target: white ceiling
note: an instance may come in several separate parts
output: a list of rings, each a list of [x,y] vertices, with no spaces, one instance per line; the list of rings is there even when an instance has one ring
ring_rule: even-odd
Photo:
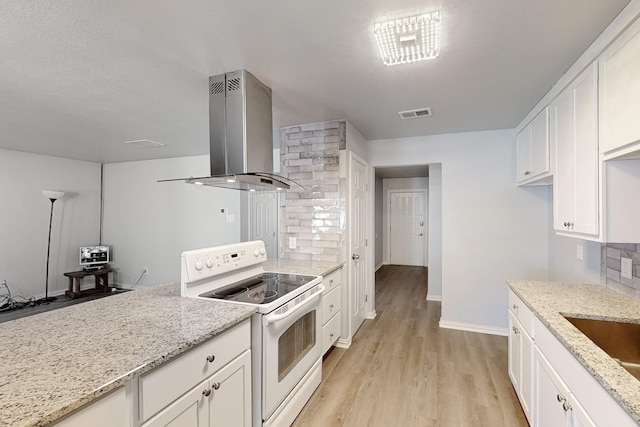
[[[536,103],[629,1],[625,0],[395,0],[324,0],[308,1],[166,0],[92,1],[70,0],[1,0],[0,11],[0,148],[10,149],[101,162],[112,162],[208,153],[208,76],[244,67],[273,89],[275,127],[346,118],[368,139],[375,139],[515,127]],[[436,10],[442,11],[442,49],[436,60],[391,67],[383,67],[373,33],[375,21]],[[400,121],[397,111],[431,106],[432,117]],[[122,141],[148,139],[164,143],[166,147],[146,149],[124,145]]]

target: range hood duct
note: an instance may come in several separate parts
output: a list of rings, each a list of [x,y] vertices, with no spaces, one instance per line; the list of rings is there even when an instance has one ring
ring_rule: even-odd
[[[301,191],[306,190],[294,181],[284,177],[273,174],[273,160],[272,93],[270,89],[245,69],[209,77],[209,119],[210,141],[210,177],[193,177],[179,180],[192,184],[252,191],[296,190]]]

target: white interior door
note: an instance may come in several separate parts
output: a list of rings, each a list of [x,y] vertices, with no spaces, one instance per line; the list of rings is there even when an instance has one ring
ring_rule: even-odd
[[[424,255],[426,226],[425,211],[425,193],[421,191],[390,191],[389,196],[389,258],[391,264],[401,265],[424,266]]]
[[[249,196],[250,213],[249,236],[249,240],[260,240],[264,241],[268,259],[278,258],[277,229],[277,193],[273,192],[252,192]]]
[[[353,336],[366,317],[366,253],[366,243],[367,217],[366,213],[367,179],[368,164],[354,154],[350,152],[349,172],[350,204],[349,208],[350,216],[350,229],[349,233],[350,247],[349,260],[350,264],[350,287],[351,293],[350,298],[351,336]]]

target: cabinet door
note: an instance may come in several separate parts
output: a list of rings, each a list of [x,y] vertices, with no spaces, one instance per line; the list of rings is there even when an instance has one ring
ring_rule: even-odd
[[[575,199],[573,223],[571,228],[574,232],[597,235],[598,231],[599,205],[599,172],[597,92],[597,64],[594,64],[580,74],[571,86],[573,106],[574,130]]]
[[[232,362],[212,376],[209,382],[211,393],[208,397],[209,403],[208,417],[210,426],[229,427],[251,427],[251,352],[247,351]]]
[[[524,181],[532,177],[532,134],[530,125],[527,125],[517,136],[516,142],[517,146],[517,181],[519,182]]]
[[[595,423],[589,416],[586,411],[579,402],[578,402],[573,394],[570,395],[571,419],[571,427],[597,427]]]
[[[531,121],[531,160],[532,176],[537,176],[549,171],[549,110],[547,106]]]
[[[524,329],[519,333],[521,346],[520,351],[520,368],[521,372],[520,379],[520,398],[523,410],[530,424],[533,425],[532,415],[533,401],[533,359],[534,349],[533,340],[529,336]]]
[[[563,407],[569,397],[568,389],[567,388],[542,354],[538,349],[536,349],[535,358],[535,412],[534,416],[537,426],[543,427],[570,426],[570,412]]]
[[[520,385],[520,375],[521,369],[520,364],[521,358],[520,354],[521,350],[519,327],[517,320],[511,311],[509,311],[509,330],[510,332],[508,342],[508,372],[516,393],[519,393]]]
[[[604,153],[620,148],[640,140],[640,120],[638,120],[638,111],[640,111],[640,60],[640,21],[636,21],[602,54],[599,60],[600,68],[600,151]]]
[[[568,231],[568,224],[574,216],[574,195],[575,191],[574,170],[574,151],[573,114],[571,90],[567,88],[550,104],[550,138],[556,154],[556,164],[554,173],[553,194],[554,230]]]
[[[209,387],[208,381],[204,381],[178,399],[160,412],[143,425],[143,427],[206,427],[209,425],[208,420],[208,414],[206,410],[207,402],[205,396]]]

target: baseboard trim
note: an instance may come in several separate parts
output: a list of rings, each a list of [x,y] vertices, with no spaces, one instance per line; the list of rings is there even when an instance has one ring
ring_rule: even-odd
[[[336,347],[347,349],[349,348],[352,342],[351,338],[347,339],[339,338],[337,342],[333,345]]]
[[[508,336],[508,328],[504,328],[492,327],[481,325],[464,323],[460,322],[453,322],[440,320],[439,325],[440,328],[466,331],[494,335],[504,336]]]
[[[376,318],[377,314],[375,311],[371,311],[373,312],[368,312],[365,317],[365,319],[372,320]]]
[[[375,270],[376,272],[382,267],[385,265],[383,261],[381,264],[380,262],[380,264],[376,266]]]
[[[426,298],[427,301],[436,301],[441,302],[442,300],[442,296],[440,295],[430,295],[428,294]]]

